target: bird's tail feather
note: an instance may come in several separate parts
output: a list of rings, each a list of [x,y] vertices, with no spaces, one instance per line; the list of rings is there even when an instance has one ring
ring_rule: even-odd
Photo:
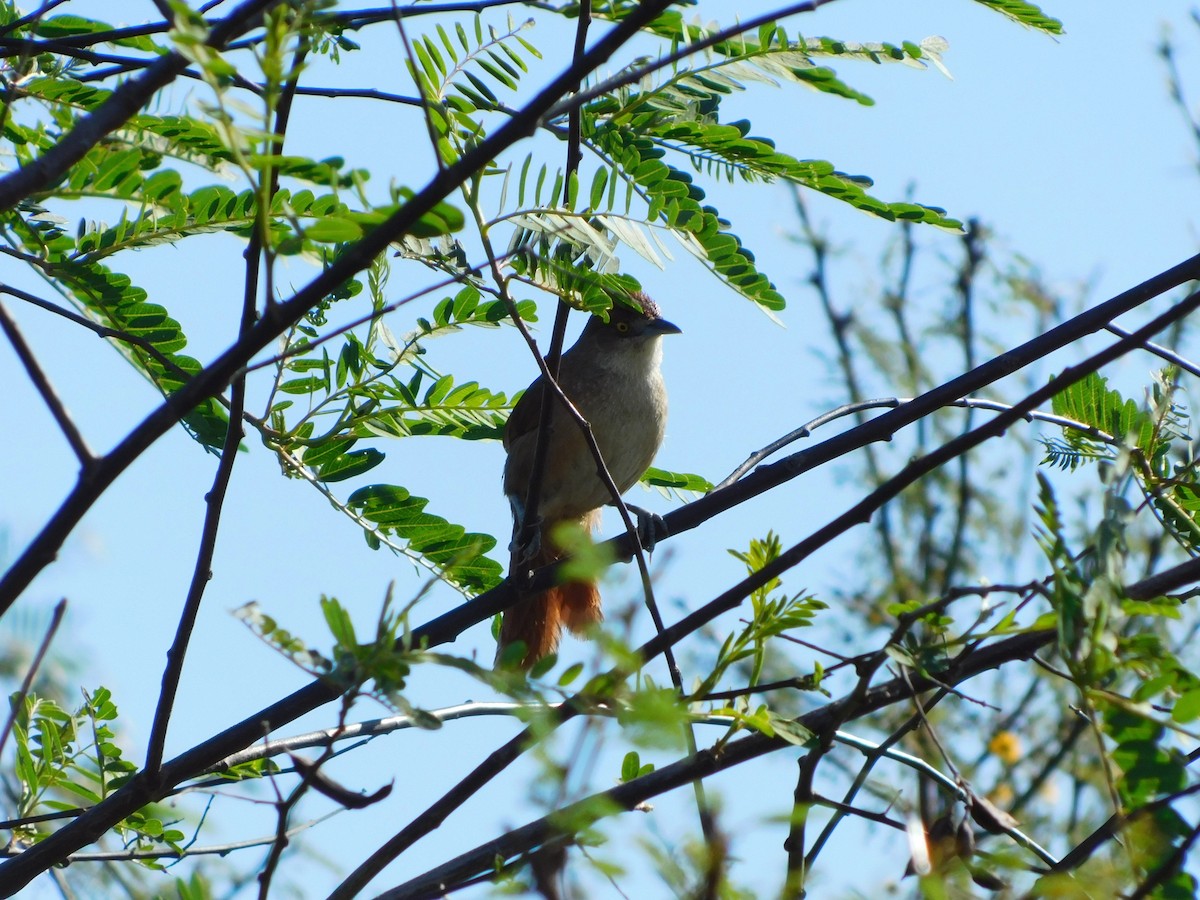
[[[526,652],[521,664],[527,668],[557,649],[564,625],[578,635],[603,619],[599,590],[593,580],[566,582],[524,597],[503,613],[497,657],[501,658],[505,649],[518,641],[524,642]],[[549,537],[554,524],[542,527],[538,549],[528,563],[534,569],[554,563],[564,555]],[[589,514],[578,523],[590,532],[597,516]]]

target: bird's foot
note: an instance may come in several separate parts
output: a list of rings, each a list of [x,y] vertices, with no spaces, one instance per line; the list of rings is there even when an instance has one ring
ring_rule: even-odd
[[[520,533],[514,533],[513,537],[509,544],[509,548],[513,570],[524,569],[528,570],[529,566],[534,559],[538,557],[541,551],[541,527],[536,527],[528,534],[528,539],[522,542]]]
[[[661,515],[631,504],[626,504],[626,508],[637,516],[637,532],[640,545],[645,552],[652,553],[659,541],[669,536],[669,531],[664,519]]]

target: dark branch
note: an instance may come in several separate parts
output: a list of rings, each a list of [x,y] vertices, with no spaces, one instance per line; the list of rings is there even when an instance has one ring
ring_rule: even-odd
[[[21,362],[84,470],[89,469],[95,460],[83,437],[61,401],[16,324],[0,303],[0,328],[9,340]]]
[[[785,740],[757,733],[725,745],[718,754],[709,749],[596,795],[516,829],[406,883],[379,895],[379,900],[418,900],[437,897],[467,880],[493,871],[497,857],[507,861],[535,849],[559,834],[554,823],[594,820],[599,809],[631,810],[654,797],[792,745]],[[834,723],[861,717],[912,697],[913,693],[937,687],[930,680],[915,673],[909,680],[897,678],[868,690],[862,697],[841,699],[797,718],[797,723],[813,733],[822,733]],[[939,680],[953,685],[1015,660],[1026,659],[1053,639],[1052,629],[1022,634],[960,656],[940,674]],[[854,701],[858,713],[848,717],[845,706]]]
[[[668,534],[673,536],[697,527],[715,516],[822,465],[875,442],[890,440],[897,431],[914,423],[934,411],[959,400],[1073,342],[1104,327],[1111,320],[1184,283],[1200,278],[1200,254],[1182,263],[943,384],[901,406],[830,439],[763,467],[725,488],[713,492],[664,516]],[[431,646],[449,641],[473,625],[492,617],[516,601],[512,584],[507,581],[463,605],[435,619],[413,632],[417,640],[426,639]],[[632,544],[624,534],[607,542],[615,558],[626,561],[632,557]],[[537,571],[528,589],[544,588],[556,582],[558,565]],[[1019,412],[1003,416],[1005,421],[1013,424],[1034,408],[1021,405]]]
[[[122,125],[153,98],[154,94],[174,80],[187,65],[187,60],[179,53],[173,51],[152,64],[141,74],[121,84],[101,106],[78,121],[73,129],[56,145],[36,159],[0,179],[0,210],[9,210],[30,194],[44,189],[56,181],[102,139]],[[265,10],[277,4],[280,0],[245,0],[230,15],[214,26],[207,39],[207,45],[220,50],[231,40],[257,24]]]
[[[59,546],[94,502],[134,460],[197,404],[223,390],[252,357],[332,291],[362,269],[465,180],[518,141],[532,134],[543,116],[581,77],[607,61],[613,53],[670,5],[668,0],[646,0],[605,34],[580,61],[548,84],[520,113],[452,165],[437,174],[427,186],[289,300],[272,306],[249,333],[177,392],[137,427],[107,456],[98,463],[88,484],[80,483],[0,582],[0,612],[8,608],[41,570],[53,560]],[[338,690],[317,681],[165,764],[155,780],[140,774],[69,825],[0,866],[0,889],[6,896],[23,888],[31,879],[105,833],[113,825],[180,782],[262,737],[263,731],[287,723],[338,696]],[[23,197],[23,192],[0,180],[0,196]]]

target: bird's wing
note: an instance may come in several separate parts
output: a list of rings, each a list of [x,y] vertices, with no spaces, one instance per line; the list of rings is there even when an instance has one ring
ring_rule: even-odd
[[[504,430],[503,443],[506,450],[510,449],[516,440],[529,433],[536,431],[538,427],[544,387],[542,378],[538,377],[526,390],[510,414]]]

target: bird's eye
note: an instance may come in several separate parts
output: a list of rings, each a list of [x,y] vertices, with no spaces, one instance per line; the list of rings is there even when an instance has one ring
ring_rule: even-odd
[[[615,323],[615,327],[618,333],[625,334],[629,332],[630,328],[629,323],[623,321]]]

